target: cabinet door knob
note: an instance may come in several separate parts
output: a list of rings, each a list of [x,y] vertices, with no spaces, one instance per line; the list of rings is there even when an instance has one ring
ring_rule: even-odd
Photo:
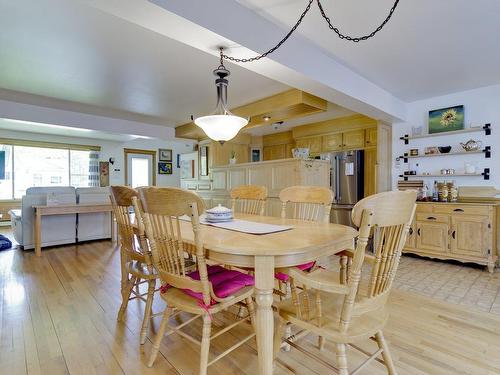
[[[427,217],[428,220],[436,220],[436,218],[431,216]]]
[[[418,228],[417,233],[418,236],[420,236],[420,232],[421,230],[422,229]]]
[[[457,208],[452,211],[456,212],[464,212],[464,210],[460,208]]]
[[[455,232],[455,229],[452,233],[452,238],[455,239],[456,230]]]

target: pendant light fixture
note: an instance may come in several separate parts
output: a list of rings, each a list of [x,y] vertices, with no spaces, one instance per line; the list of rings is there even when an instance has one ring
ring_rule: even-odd
[[[226,141],[230,140],[236,136],[240,130],[248,124],[248,119],[234,115],[229,110],[227,106],[227,90],[228,82],[227,78],[230,74],[223,64],[224,59],[238,63],[245,63],[257,61],[274,52],[283,45],[299,26],[310,9],[313,3],[316,2],[322,17],[324,18],[330,30],[334,31],[340,39],[350,42],[358,43],[369,39],[373,37],[384,28],[391,18],[396,9],[400,0],[395,0],[387,16],[377,28],[368,34],[360,36],[352,36],[344,34],[337,27],[333,25],[330,18],[328,17],[320,0],[308,0],[307,5],[297,21],[291,29],[276,45],[265,52],[256,56],[247,58],[238,58],[224,54],[222,48],[220,48],[220,65],[213,73],[218,77],[215,81],[217,89],[217,103],[215,112],[211,115],[199,117],[194,119],[194,123],[202,129],[209,138],[218,141],[222,144]]]
[[[248,124],[248,119],[232,114],[227,107],[227,90],[228,82],[227,78],[230,74],[229,70],[226,69],[223,63],[223,48],[220,48],[220,66],[212,72],[217,77],[215,83],[217,91],[217,102],[215,111],[210,115],[199,117],[194,120],[194,123],[201,128],[210,139],[220,142],[221,144],[234,138],[242,128]]]

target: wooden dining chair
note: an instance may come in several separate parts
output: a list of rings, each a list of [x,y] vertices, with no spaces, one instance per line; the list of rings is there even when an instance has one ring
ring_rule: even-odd
[[[252,185],[241,185],[231,190],[230,194],[232,201],[232,210],[239,213],[257,215],[264,215],[266,206],[266,201],[268,194],[266,186]]]
[[[329,188],[317,186],[293,186],[283,189],[279,194],[279,198],[282,206],[281,213],[282,218],[289,216],[294,219],[329,223],[330,219],[330,214],[333,198],[333,193]],[[278,281],[278,289],[276,292],[281,299],[287,295],[287,291],[291,280],[289,279],[288,268],[277,270],[276,277]],[[300,270],[311,270],[314,266],[316,262],[311,262],[297,266]],[[293,283],[289,286],[293,287]]]
[[[382,331],[388,320],[387,302],[403,248],[415,210],[416,191],[395,191],[373,195],[362,200],[355,205],[352,214],[353,223],[360,229],[355,249],[344,251],[353,260],[346,283],[341,282],[339,273],[319,268],[309,273],[296,269],[290,269],[290,276],[308,288],[304,291],[294,290],[291,299],[279,303],[277,307],[280,317],[279,332],[286,321],[300,328],[294,335],[285,337],[285,342],[337,371],[342,375],[356,374],[371,361],[376,359],[384,363],[390,375],[397,373]],[[297,339],[311,332],[335,342],[338,369],[296,344]],[[348,345],[366,354],[369,358],[354,370],[349,371],[346,350]],[[372,354],[357,346],[358,341],[373,339],[379,348]],[[365,251],[369,236],[373,230],[377,230],[374,255],[367,255]],[[362,268],[365,260],[372,266],[367,279],[362,278]],[[277,334],[275,345],[275,355],[280,345],[281,335]],[[381,354],[383,361],[376,358]]]
[[[252,298],[254,281],[253,276],[218,266],[206,266],[205,253],[201,237],[201,228],[198,214],[203,211],[203,201],[193,192],[176,188],[164,188],[148,187],[138,189],[143,209],[142,213],[147,237],[149,241],[154,265],[160,276],[163,285],[161,296],[167,304],[157,335],[154,340],[148,366],[152,366],[157,356],[161,342],[165,334],[166,329],[171,328],[167,335],[175,333],[201,346],[199,374],[205,375],[208,367],[255,336],[254,331],[225,351],[209,361],[210,341],[238,325],[249,320],[254,324],[254,307]],[[241,302],[246,303],[249,314],[243,319],[239,319],[211,335],[211,316]],[[184,245],[188,242],[194,245],[198,270],[190,273],[184,268],[184,260],[187,249]],[[201,342],[181,329],[201,316],[203,322]],[[169,319],[182,312],[194,314],[194,316],[176,326],[170,325]],[[186,215],[190,221],[181,222]]]
[[[333,198],[333,193],[330,188],[319,186],[291,186],[280,191],[279,196],[282,206],[281,215],[282,219],[287,217],[287,209],[291,209],[291,218],[310,221],[324,222],[326,223],[330,221],[330,214]]]
[[[113,186],[110,188],[111,194],[111,200],[118,229],[120,247],[121,269],[121,286],[122,302],[118,314],[118,321],[122,320],[130,300],[139,299],[146,302],[140,336],[140,341],[141,345],[145,343],[147,331],[152,314],[152,306],[158,275],[154,270],[145,235],[144,226],[140,215],[130,215],[130,209],[133,205],[133,198],[138,196],[137,191],[127,186]],[[144,283],[148,283],[147,293],[140,293],[139,286]],[[137,211],[136,207],[133,208]]]

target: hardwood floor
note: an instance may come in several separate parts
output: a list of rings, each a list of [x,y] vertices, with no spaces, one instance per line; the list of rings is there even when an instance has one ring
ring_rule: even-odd
[[[32,251],[13,250],[0,253],[0,374],[196,374],[198,369],[199,348],[176,335],[163,339],[161,351],[153,368],[147,368],[145,362],[151,348],[151,340],[159,323],[159,317],[154,319],[153,330],[143,348],[138,345],[143,303],[130,303],[124,323],[116,323],[116,316],[120,303],[120,282],[119,253],[108,240],[75,246],[67,246],[44,250],[42,258],[37,258]],[[500,316],[433,299],[407,291],[393,290],[390,303],[393,318],[385,332],[400,374],[500,374]],[[255,342],[251,341],[208,369],[210,374],[256,374],[257,364]],[[276,368],[275,374],[325,374],[328,370],[293,349],[290,353],[281,352]],[[214,341],[213,356],[220,353],[248,331],[249,327],[244,326]],[[385,374],[383,367],[375,362],[360,373],[369,375]],[[348,353],[351,367],[356,367],[363,357],[352,348]],[[327,343],[325,351],[320,354],[326,361],[334,361],[332,343]],[[314,351],[315,337],[305,339],[304,345]],[[156,313],[163,308],[158,298],[155,307]],[[199,335],[201,331],[199,323],[191,332]],[[373,348],[373,344],[368,342],[359,345],[363,348]]]

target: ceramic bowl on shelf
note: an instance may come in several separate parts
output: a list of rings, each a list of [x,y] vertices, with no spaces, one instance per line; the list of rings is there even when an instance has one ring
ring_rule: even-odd
[[[440,153],[448,153],[450,152],[452,147],[450,146],[439,146],[438,149]]]
[[[233,218],[233,214],[232,210],[219,204],[219,205],[210,209],[206,210],[206,220],[210,222],[218,222],[231,221]]]

